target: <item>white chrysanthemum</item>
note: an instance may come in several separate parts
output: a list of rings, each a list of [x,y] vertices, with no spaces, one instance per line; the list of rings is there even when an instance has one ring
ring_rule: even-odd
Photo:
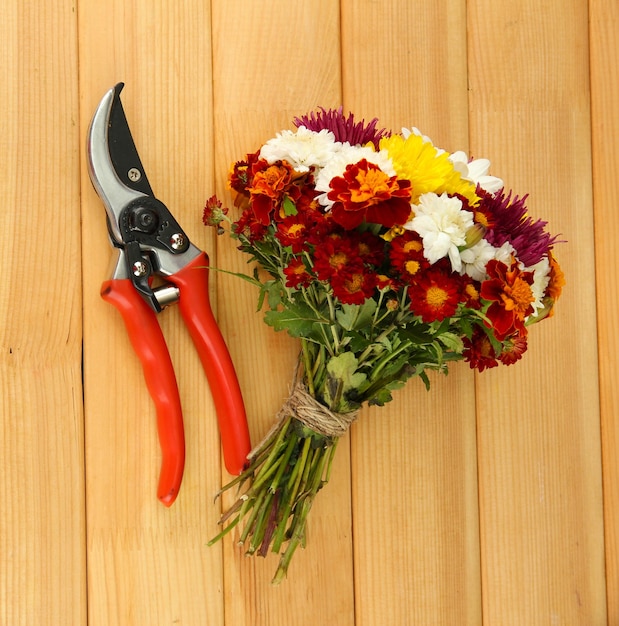
[[[542,301],[550,280],[550,264],[547,256],[544,256],[538,263],[530,267],[526,268],[526,271],[534,271],[534,279],[531,287],[533,295],[535,299],[532,305],[534,311],[533,316],[538,309],[543,309],[545,306]]]
[[[445,193],[439,196],[434,193],[425,193],[420,196],[418,205],[412,207],[415,214],[414,218],[403,227],[416,232],[422,237],[425,257],[430,263],[434,263],[440,259],[448,256],[454,271],[460,271],[462,267],[462,261],[459,248],[466,244],[466,231],[474,225],[472,213],[463,209],[461,201],[457,198],[450,197]]]
[[[473,279],[479,281],[486,279],[486,266],[489,261],[495,258],[496,248],[490,244],[487,240],[481,239],[478,243],[460,252],[462,263],[461,275],[465,273]]]
[[[312,131],[301,125],[296,131],[285,130],[277,134],[275,138],[268,140],[261,149],[260,156],[270,164],[283,160],[288,161],[297,172],[307,172],[311,167],[322,168],[332,157],[339,147],[332,132],[324,128],[318,132]]]
[[[482,281],[487,277],[486,270],[487,263],[491,260],[498,260],[509,266],[512,261],[512,257],[515,251],[512,245],[508,242],[504,243],[500,248],[493,247],[486,239],[481,239],[478,243],[460,252],[462,263],[461,275],[465,273],[475,280]]]
[[[503,263],[509,267],[516,256],[516,251],[513,247],[510,242],[506,242],[499,248],[495,248],[495,254],[494,258],[498,261]]]
[[[320,204],[329,209],[333,206],[333,201],[327,198],[327,194],[331,190],[330,183],[333,178],[342,176],[348,165],[357,163],[364,159],[378,166],[383,172],[389,176],[395,176],[395,170],[392,162],[386,150],[375,151],[371,147],[365,146],[352,146],[347,142],[343,143],[336,143],[337,149],[329,160],[325,165],[317,174],[315,180],[315,189],[321,193],[317,198]]]
[[[502,189],[504,185],[501,179],[488,174],[490,167],[490,161],[487,159],[476,159],[469,161],[467,155],[462,151],[457,151],[449,155],[449,159],[455,168],[460,174],[463,179],[470,181],[479,186],[487,192],[493,194]]]

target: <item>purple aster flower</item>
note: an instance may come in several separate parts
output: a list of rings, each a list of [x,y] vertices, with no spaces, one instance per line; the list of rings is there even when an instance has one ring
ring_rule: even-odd
[[[531,267],[540,261],[557,241],[557,236],[550,235],[545,229],[547,222],[540,220],[535,220],[527,215],[526,201],[528,194],[520,198],[516,196],[512,197],[512,192],[493,195],[485,193],[478,188],[477,193],[483,197],[479,208],[489,219],[488,229],[484,238],[495,247],[499,247],[506,242],[510,243],[516,251],[519,260],[527,267]]]
[[[371,141],[378,150],[378,144],[381,138],[388,136],[392,133],[386,129],[376,130],[378,119],[374,118],[366,125],[364,119],[359,122],[354,122],[354,114],[350,113],[347,117],[343,115],[343,109],[341,105],[337,110],[333,109],[325,110],[322,106],[318,112],[313,112],[309,115],[295,118],[293,123],[297,127],[303,126],[315,132],[326,129],[333,133],[336,140],[343,143],[348,142],[352,145],[364,145]]]

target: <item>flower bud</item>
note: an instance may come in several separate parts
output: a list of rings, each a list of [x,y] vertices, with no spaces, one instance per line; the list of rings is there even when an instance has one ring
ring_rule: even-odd
[[[533,314],[527,317],[525,323],[527,326],[538,322],[544,319],[553,315],[553,311],[555,300],[550,297],[546,297],[542,299],[543,308],[539,309]]]
[[[221,222],[224,221],[225,217],[228,212],[227,208],[223,207],[221,201],[214,195],[207,200],[203,213],[203,223],[207,226],[217,226],[219,231]]]
[[[465,234],[465,244],[464,249],[470,248],[474,246],[482,240],[486,232],[486,228],[480,223],[475,223],[474,225],[468,228]]]

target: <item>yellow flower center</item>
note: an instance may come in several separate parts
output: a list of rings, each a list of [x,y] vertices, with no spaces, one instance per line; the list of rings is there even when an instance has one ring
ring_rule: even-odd
[[[364,282],[363,275],[358,273],[354,273],[349,279],[345,281],[345,287],[349,293],[354,293],[358,291],[362,288]]]
[[[288,229],[288,236],[292,237],[296,236],[304,229],[304,225],[300,223],[293,223]]]
[[[371,251],[369,246],[365,243],[361,242],[358,247],[359,253],[362,256],[368,255]]]
[[[483,227],[487,228],[489,227],[489,223],[487,217],[484,213],[480,211],[476,211],[474,215],[475,222],[480,223]]]
[[[403,247],[403,251],[407,253],[412,252],[418,252],[422,250],[423,245],[420,241],[412,240],[407,242],[406,242],[404,246]]]
[[[479,298],[479,293],[478,291],[473,284],[470,283],[465,286],[465,291],[469,298],[473,300],[478,300]]]
[[[415,275],[419,270],[420,268],[420,264],[418,261],[410,260],[405,263],[405,268],[407,272],[411,275]]]
[[[347,263],[348,259],[347,255],[343,252],[336,252],[329,258],[329,262],[332,267],[337,268],[341,267]]]
[[[438,308],[442,307],[444,303],[448,300],[448,294],[445,290],[440,287],[436,286],[432,286],[427,290],[426,295],[426,300],[429,305],[434,308]]]

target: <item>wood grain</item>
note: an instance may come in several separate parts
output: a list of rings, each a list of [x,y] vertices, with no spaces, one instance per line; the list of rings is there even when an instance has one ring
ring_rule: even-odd
[[[219,441],[210,394],[198,357],[176,308],[167,309],[159,317],[176,372],[184,415],[188,457],[180,495],[172,508],[166,509],[155,498],[160,458],[154,410],[144,382],[139,362],[133,353],[119,314],[99,298],[99,285],[106,276],[111,250],[107,241],[103,206],[95,195],[84,171],[82,178],[84,190],[83,216],[85,285],[84,292],[84,348],[88,533],[88,602],[90,624],[224,623],[221,548],[206,548],[220,511],[212,502],[221,480]],[[124,81],[123,103],[139,152],[156,195],[167,204],[197,246],[213,253],[212,239],[201,225],[200,208],[207,188],[212,185],[212,95],[210,10],[203,2],[164,3],[85,2],[80,5],[80,83],[83,95],[81,112],[83,131],[103,94],[118,81]]]
[[[225,188],[226,175],[233,162],[256,150],[279,130],[291,127],[293,117],[313,110],[318,106],[337,106],[340,102],[339,3],[329,0],[312,0],[301,3],[280,3],[273,0],[257,4],[249,4],[240,0],[218,0],[213,2],[214,62],[214,109],[217,138],[215,147],[218,195],[231,200]],[[269,585],[277,564],[276,554],[264,559],[246,559],[230,540],[225,545],[226,620],[230,624],[283,625],[294,624],[300,626],[319,623],[354,624],[349,452],[347,437],[338,447],[331,481],[318,497],[312,511],[308,531],[308,547],[296,553],[287,581],[276,589]],[[239,364],[239,377],[246,396],[251,429],[256,443],[268,430],[289,390],[299,345],[288,337],[276,334],[262,322],[261,313],[256,313],[257,291],[237,278],[221,275],[218,280],[218,298],[221,325],[230,342],[232,356]],[[218,262],[229,271],[248,272],[247,261],[230,242],[222,239],[218,247]]]
[[[592,203],[589,92],[587,48],[587,3],[574,0],[555,7],[556,11],[539,12],[539,4],[524,1],[490,2],[470,2],[468,19],[471,152],[488,157],[516,193],[530,192],[529,213],[549,219],[551,231],[560,232],[569,244],[556,246],[568,282],[558,315],[530,330],[529,350],[522,362],[511,368],[490,371],[478,377],[478,450],[484,622],[507,624],[606,624],[599,416],[596,349]]]
[[[472,624],[613,626],[619,623],[619,523],[617,286],[614,255],[619,223],[614,205],[619,129],[619,9],[615,0],[393,0],[309,0],[294,2],[226,0],[71,2],[4,2],[0,25],[2,197],[0,263],[0,499],[0,624],[151,625],[176,623],[215,626]],[[201,224],[202,203],[214,192],[229,203],[225,180],[229,166],[310,109],[342,105],[362,119],[377,116],[385,127],[417,126],[442,147],[486,157],[516,193],[530,193],[528,207],[568,241],[556,249],[568,281],[554,317],[530,329],[529,352],[519,364],[474,376],[465,364],[453,367],[448,377],[433,376],[430,394],[415,380],[384,409],[367,409],[340,444],[330,484],[319,494],[311,516],[307,548],[296,553],[287,582],[276,588],[270,585],[277,558],[246,559],[231,538],[209,549],[205,543],[216,532],[221,503],[212,497],[226,479],[209,387],[178,311],[171,307],[159,317],[178,376],[188,445],[186,472],[180,496],[171,510],[159,505],[155,495],[160,459],[154,410],[119,314],[98,297],[110,256],[103,208],[86,174],[84,146],[88,122],[103,93],[124,80],[123,103],[153,188],[217,268],[246,271],[244,256]],[[288,390],[298,345],[264,325],[253,288],[232,276],[212,273],[211,297],[239,374],[255,443],[267,430]]]
[[[619,136],[619,44],[616,34],[619,28],[619,6],[616,2],[597,0],[589,3],[590,34],[592,150],[596,275],[597,279],[597,311],[602,441],[604,478],[604,498],[606,549],[606,580],[609,624],[619,623],[619,547],[619,463],[616,458],[619,447],[619,391],[617,384],[617,372],[619,368],[619,327],[617,313],[619,309],[619,286],[616,280],[609,280],[608,269],[616,267],[615,246],[619,231],[613,199],[619,165],[617,154],[617,143]]]
[[[353,506],[357,624],[480,624],[481,617],[475,426],[474,378],[468,367],[458,364],[447,377],[433,376],[430,394],[418,379],[410,382],[387,407],[366,410],[353,429]],[[348,108],[368,118],[376,116],[389,128],[417,127],[437,144],[449,150],[468,149],[468,106],[467,101],[465,3],[460,1],[377,4],[351,1],[343,4],[343,34],[344,100]]]
[[[0,64],[4,75],[1,83],[0,150],[3,159],[0,175],[3,207],[0,216],[2,278],[0,284],[0,456],[3,468],[0,474],[0,624],[84,623],[86,597],[85,578],[83,442],[81,371],[81,281],[80,265],[77,55],[76,18],[73,6],[53,0],[42,6],[5,2],[0,30]]]

